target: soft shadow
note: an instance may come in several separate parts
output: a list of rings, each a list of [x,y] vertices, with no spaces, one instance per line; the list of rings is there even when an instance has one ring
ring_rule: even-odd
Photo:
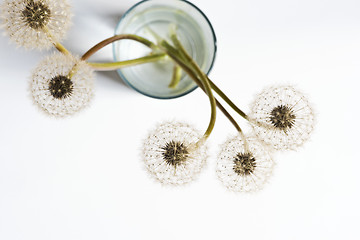
[[[112,83],[117,83],[115,84],[120,85],[125,89],[130,89],[130,88],[123,80],[118,74],[116,71],[100,71],[96,73],[98,74],[97,75],[102,78],[109,80]]]
[[[121,11],[123,12],[110,13],[104,14],[99,14],[100,17],[106,25],[114,29],[118,24],[118,23],[122,17],[125,13],[125,11]]]

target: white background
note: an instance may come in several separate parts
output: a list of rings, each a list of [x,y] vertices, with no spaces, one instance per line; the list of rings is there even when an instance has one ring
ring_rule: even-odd
[[[206,96],[199,90],[179,99],[167,101],[151,99],[137,93],[124,85],[115,72],[97,74],[96,98],[89,108],[74,117],[61,120],[49,118],[32,105],[27,88],[31,71],[48,52],[26,51],[8,43],[6,36],[0,38],[0,240],[31,240],[169,239],[360,239],[359,228],[360,207],[359,142],[360,18],[360,0],[224,0],[220,1],[192,0],[194,4],[204,11],[211,21],[218,37],[218,55],[211,77],[245,112],[255,95],[266,86],[281,83],[293,84],[306,93],[317,112],[317,125],[311,141],[298,151],[276,154],[277,165],[274,176],[264,190],[256,194],[236,194],[228,192],[215,177],[215,163],[220,144],[236,131],[220,113],[213,135],[210,139],[210,158],[198,181],[186,187],[175,188],[163,187],[149,177],[144,169],[140,156],[142,140],[158,121],[176,119],[192,123],[202,130],[206,129],[210,112]],[[82,54],[96,43],[112,35],[117,22],[122,14],[137,1],[123,0],[77,0],[73,1],[74,23],[64,44],[73,53]],[[111,46],[96,55],[91,60],[112,60]],[[237,117],[242,127],[247,128],[246,122]]]

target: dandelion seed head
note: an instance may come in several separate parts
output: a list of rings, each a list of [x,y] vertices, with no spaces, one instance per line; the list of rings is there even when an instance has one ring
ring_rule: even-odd
[[[164,122],[151,131],[147,138],[145,140],[143,146],[143,159],[148,172],[158,181],[165,185],[180,185],[188,183],[196,179],[205,164],[207,157],[207,148],[205,144],[195,147],[195,143],[200,139],[202,135],[190,125],[179,122]]]
[[[61,99],[66,98],[71,96],[73,89],[73,83],[69,77],[65,76],[58,75],[51,79],[49,83],[49,90],[51,94],[54,98]]]
[[[9,37],[11,41],[15,42],[18,46],[22,46],[28,49],[49,49],[55,42],[59,42],[64,39],[67,31],[71,24],[71,19],[72,15],[70,6],[67,0],[58,1],[52,0],[4,0],[0,7],[1,18],[2,22],[1,26]]]
[[[162,154],[164,161],[168,164],[172,166],[180,166],[180,165],[185,163],[188,157],[189,153],[188,148],[181,142],[179,142],[171,141],[166,143],[164,147],[160,149],[164,150]]]
[[[30,83],[30,89],[33,101],[42,111],[52,116],[59,117],[63,117],[71,115],[79,111],[88,106],[94,94],[94,81],[93,70],[83,61],[76,57],[69,55],[65,55],[61,53],[56,53],[42,60],[34,71]],[[71,71],[73,74],[71,78],[68,76]]]
[[[33,0],[29,0],[26,5],[24,10],[22,11],[22,15],[25,21],[29,26],[30,27],[34,29],[41,29],[45,27],[49,21],[51,16],[51,11],[48,6],[47,6],[42,2],[34,2]]]
[[[234,172],[240,175],[247,175],[252,174],[256,167],[256,159],[254,158],[252,153],[246,152],[247,153],[240,152],[242,153],[237,153],[237,154],[234,159],[234,166],[233,168]]]
[[[285,131],[293,127],[295,123],[296,116],[292,109],[290,107],[282,105],[280,105],[278,106],[273,108],[273,109],[270,113],[270,119],[271,123],[275,128],[284,130]]]
[[[257,96],[251,107],[250,119],[253,125],[253,128],[258,137],[271,147],[278,150],[294,150],[301,146],[309,139],[314,127],[314,116],[312,108],[304,95],[290,86],[275,86],[266,89]]]
[[[222,184],[230,190],[236,192],[255,192],[261,190],[268,181],[272,174],[274,163],[271,157],[259,140],[255,137],[246,138],[246,143],[242,136],[238,135],[227,140],[222,146],[218,157],[216,169],[217,175]]]

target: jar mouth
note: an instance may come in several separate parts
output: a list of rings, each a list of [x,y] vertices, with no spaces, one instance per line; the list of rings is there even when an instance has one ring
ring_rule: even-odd
[[[144,0],[134,5],[123,15],[115,29],[115,34],[135,34],[156,41],[150,32],[164,34],[169,31],[169,24],[175,24],[178,28],[178,34],[185,47],[202,69],[207,75],[211,71],[215,61],[217,48],[216,37],[214,30],[210,22],[206,16],[200,9],[190,2],[182,0]],[[181,97],[190,93],[196,89],[197,85],[184,73],[180,85],[175,89],[170,89],[165,83],[171,79],[173,64],[169,59],[168,63],[150,63],[117,70],[118,74],[129,87],[146,96],[158,99],[171,99]],[[129,42],[117,42],[113,43],[113,53],[115,61],[127,60],[147,55],[139,52],[150,52],[150,50],[136,43]],[[147,32],[146,29],[152,29]]]

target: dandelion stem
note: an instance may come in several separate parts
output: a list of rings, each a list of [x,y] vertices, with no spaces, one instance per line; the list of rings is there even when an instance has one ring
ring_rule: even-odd
[[[71,79],[77,71],[79,66],[78,65],[77,63],[76,63],[69,72],[67,76],[70,80]]]
[[[134,40],[143,44],[154,50],[157,49],[157,45],[148,40],[139,36],[131,34],[119,34],[121,35],[116,35],[105,40],[97,44],[85,53],[80,59],[85,61],[88,59],[94,54],[101,49],[109,44],[119,40],[127,39],[132,40]]]
[[[53,43],[56,49],[60,52],[66,55],[71,53],[69,53],[69,52],[61,43],[57,42],[55,43]]]
[[[162,46],[162,50],[182,69],[191,77],[202,90],[206,93],[206,89],[195,70],[187,64],[189,61],[186,57],[186,51],[179,51],[173,47],[165,41],[163,41],[163,44],[167,45],[168,48]],[[159,46],[148,40],[139,36],[130,34],[124,34],[120,35],[116,35],[105,40],[97,44],[89,50],[83,55],[81,59],[86,60],[98,51],[109,44],[116,41],[124,39],[134,40],[139,42],[154,50],[158,50]],[[245,117],[246,115],[232,103],[220,89],[204,74],[208,83],[209,83],[211,88],[214,88],[214,91],[221,97],[237,112],[242,116]],[[236,129],[237,131],[242,132],[242,130],[234,119],[216,98],[214,98],[216,105],[230,121]],[[212,130],[210,131],[214,126],[215,122],[208,127],[207,134],[211,135],[210,134]],[[114,63],[114,68],[118,63],[120,67],[125,67],[126,63],[122,62]],[[96,63],[88,63],[92,66],[101,68],[106,66],[101,66]],[[178,40],[178,45],[183,48],[180,42]],[[110,67],[111,64],[107,64],[106,67]],[[132,60],[127,61],[136,61],[137,59]],[[188,57],[192,60],[192,59],[189,55]],[[155,57],[155,54],[152,56]]]
[[[232,109],[245,119],[248,120],[248,116],[240,109],[228,98],[224,92],[223,92],[205,75],[207,79],[207,80],[210,84],[211,88],[225,101]],[[189,54],[187,53],[185,49],[181,43],[178,39],[174,30],[174,28],[171,29],[172,35],[171,33],[171,38],[175,45],[180,51],[181,55],[185,60],[190,62],[193,61],[193,60]]]
[[[209,84],[210,82],[211,87],[226,103],[236,112],[242,117],[247,120],[249,120],[248,116],[232,102],[215,84],[208,78]]]
[[[187,58],[186,60],[193,70],[198,76],[202,84],[207,95],[208,95],[211,107],[211,115],[209,125],[203,137],[205,141],[210,135],[215,125],[216,119],[216,101],[213,95],[209,81],[207,80],[207,76],[205,75],[197,64],[189,55],[183,47],[176,35],[177,34],[173,34],[172,33],[171,38],[173,42],[177,48],[177,52],[183,57],[181,58]],[[169,44],[164,40],[159,44],[165,48],[169,48]]]
[[[94,69],[98,71],[109,71],[118,69],[126,67],[134,66],[135,65],[149,63],[158,61],[165,58],[166,56],[165,52],[160,54],[151,54],[147,56],[130,60],[122,61],[118,62],[102,63],[94,63],[88,62],[87,64],[91,66]]]
[[[183,60],[179,58],[179,56],[175,48],[174,48],[170,45],[168,49],[166,51],[167,53],[173,60],[177,64],[190,76],[201,89],[205,92],[205,91],[204,87],[202,83],[199,79],[198,77],[190,67],[185,64]],[[217,106],[229,120],[233,125],[236,129],[237,131],[242,132],[241,128],[239,126],[232,116],[228,113],[226,109],[224,108],[220,102],[216,100],[216,104]]]
[[[173,70],[173,74],[172,79],[168,87],[171,88],[176,88],[178,85],[181,79],[181,67],[176,64],[175,63]]]
[[[42,28],[45,33],[49,39],[53,42],[54,47],[60,52],[66,55],[71,53],[63,46],[63,45],[55,40],[54,39],[54,38],[47,27],[45,26]]]

